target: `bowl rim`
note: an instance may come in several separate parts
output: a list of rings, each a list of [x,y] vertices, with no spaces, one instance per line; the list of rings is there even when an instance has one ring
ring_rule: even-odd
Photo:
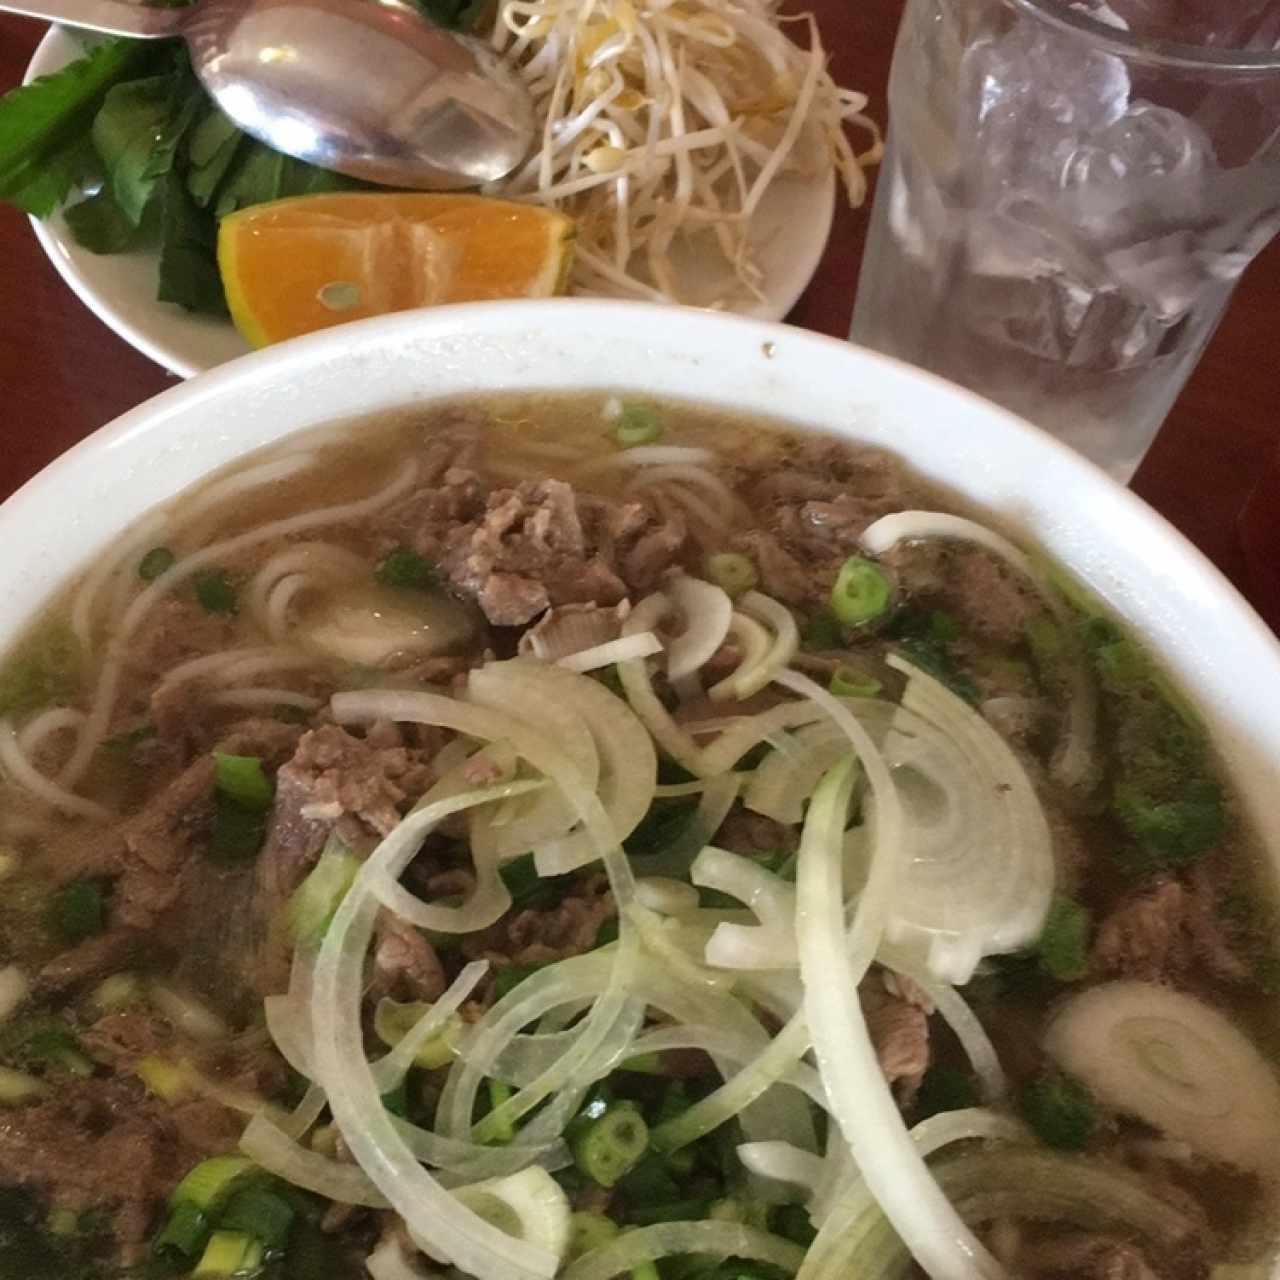
[[[0,588],[13,605],[0,624],[0,651],[37,615],[55,588],[82,570],[107,529],[118,533],[156,502],[129,496],[144,489],[170,497],[188,486],[183,473],[201,475],[303,426],[354,416],[345,411],[322,412],[313,383],[371,401],[369,409],[421,401],[409,383],[443,374],[446,398],[465,388],[499,392],[498,375],[516,377],[512,390],[564,390],[567,375],[539,380],[535,371],[539,358],[572,371],[574,384],[632,392],[688,380],[708,392],[687,397],[787,418],[803,428],[805,412],[789,413],[790,403],[813,400],[858,420],[821,424],[901,450],[914,469],[971,499],[974,490],[991,494],[987,509],[1015,535],[1030,533],[1142,634],[1184,687],[1205,720],[1280,872],[1280,822],[1265,819],[1280,754],[1280,642],[1222,573],[1163,517],[1084,458],[1023,420],[969,392],[895,359],[807,330],[730,314],[615,300],[558,300],[463,304],[355,322],[252,353],[159,393],[78,442],[0,504],[0,545],[29,549],[0,563]],[[63,549],[56,569],[38,555],[41,548]],[[204,434],[183,431],[181,421],[197,420]],[[635,376],[605,375],[626,365]],[[739,376],[721,376],[727,361]],[[760,404],[766,387],[775,401]]]

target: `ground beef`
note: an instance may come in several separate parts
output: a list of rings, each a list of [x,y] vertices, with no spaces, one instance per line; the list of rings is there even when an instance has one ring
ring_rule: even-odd
[[[714,843],[733,852],[755,857],[782,852],[793,852],[798,846],[798,828],[784,824],[735,804],[714,837]]]
[[[1227,981],[1248,981],[1249,969],[1231,948],[1215,920],[1207,886],[1191,886],[1178,879],[1169,879],[1122,902],[1100,922],[1092,954],[1092,970],[1099,975],[1178,983],[1197,970],[1208,969],[1214,976]]]

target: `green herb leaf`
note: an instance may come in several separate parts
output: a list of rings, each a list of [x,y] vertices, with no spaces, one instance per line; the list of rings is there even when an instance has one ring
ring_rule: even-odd
[[[160,184],[171,171],[179,143],[193,121],[200,104],[193,77],[185,67],[168,73],[119,84],[110,89],[93,123],[92,138],[108,178],[110,189],[123,214],[135,225],[139,225]]]
[[[0,197],[35,215],[48,216],[66,197],[71,188],[91,173],[96,162],[90,140],[92,122],[109,89],[155,64],[170,46],[128,39],[107,40],[57,72],[11,91],[0,100]]]
[[[215,220],[190,198],[181,180],[173,172],[165,179],[157,299],[176,303],[191,311],[223,316],[228,314],[216,257],[217,226]]]
[[[114,198],[108,188],[104,188],[86,200],[70,206],[64,212],[64,219],[78,245],[96,254],[115,254],[134,248],[141,238],[140,229],[131,222]]]
[[[185,180],[188,193],[199,207],[207,207],[230,169],[246,136],[238,128],[233,122],[212,103],[207,103],[205,114],[194,126],[188,136],[186,152],[187,169]]]

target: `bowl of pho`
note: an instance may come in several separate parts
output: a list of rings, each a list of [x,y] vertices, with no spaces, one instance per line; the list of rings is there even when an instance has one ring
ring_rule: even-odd
[[[163,394],[75,447],[2,506],[0,697],[0,1276],[538,1280],[836,1280],[1103,1277],[1233,1280],[1271,1275],[1280,1171],[1276,767],[1280,754],[1280,648],[1246,604],[1174,530],[1088,463],[990,404],[891,360],[787,327],[626,303],[454,307],[356,325],[253,355]]]

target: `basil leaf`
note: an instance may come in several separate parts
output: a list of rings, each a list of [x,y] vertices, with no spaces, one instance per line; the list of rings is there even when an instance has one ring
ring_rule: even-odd
[[[142,237],[141,230],[130,221],[106,187],[86,200],[65,208],[64,220],[79,245],[96,254],[112,254],[122,252],[134,247]]]
[[[158,63],[159,56],[167,56],[165,44],[112,38],[60,70],[13,90],[0,99],[0,197],[37,216],[47,216],[65,199],[69,191],[94,171],[96,161],[89,137],[93,120],[110,87]]]
[[[217,264],[216,251],[217,227],[215,219],[191,199],[181,179],[171,171],[164,180],[158,293],[159,300],[177,303],[186,309],[221,316],[227,315],[227,308]]]

